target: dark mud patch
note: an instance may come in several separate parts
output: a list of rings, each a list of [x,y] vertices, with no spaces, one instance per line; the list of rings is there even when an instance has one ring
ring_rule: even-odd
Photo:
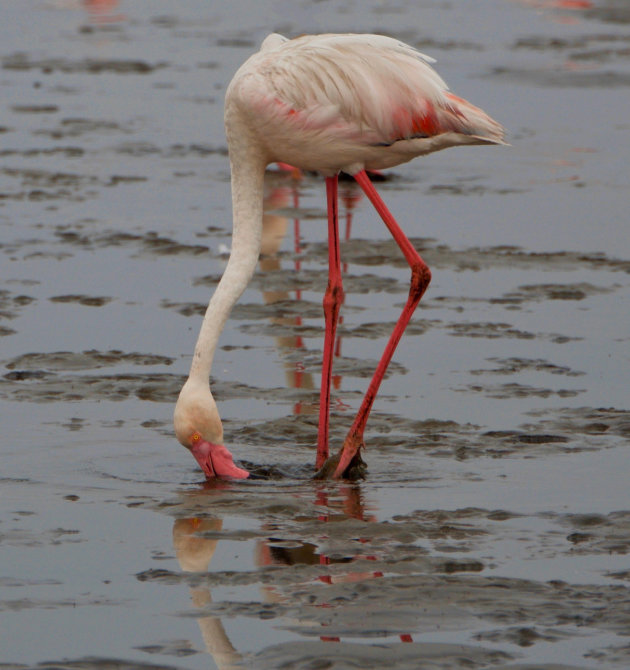
[[[103,73],[120,74],[149,74],[157,70],[168,67],[168,63],[162,62],[151,64],[141,60],[111,59],[95,59],[89,58],[76,60],[61,58],[53,58],[39,59],[31,58],[28,54],[20,52],[2,58],[2,68],[7,70],[24,71],[38,71],[44,74],[60,73],[71,74],[81,73],[86,74],[99,74]]]
[[[617,511],[605,515],[601,514],[572,514],[560,515],[554,520],[571,531],[567,534],[567,540],[572,544],[572,553],[579,555],[605,554],[610,555],[615,554],[626,555],[630,553],[630,511]]]
[[[167,300],[162,300],[159,306],[165,309],[173,310],[183,316],[189,317],[190,316],[203,316],[207,309],[207,304],[202,303],[182,302],[174,302]]]
[[[135,647],[138,650],[150,654],[180,657],[185,657],[200,653],[199,651],[193,648],[189,640],[166,640],[147,645]]]
[[[565,36],[565,37],[537,35],[525,37],[519,37],[513,44],[512,49],[517,50],[521,49],[539,51],[558,51],[573,50],[577,49],[582,50],[593,45],[595,45],[598,52],[602,43],[615,43],[630,44],[630,36],[611,33],[600,33],[598,34],[586,34],[575,36]]]
[[[67,303],[78,304],[84,306],[97,307],[101,307],[107,304],[114,299],[110,297],[100,296],[91,296],[80,294],[65,294],[67,295],[53,296],[48,299],[54,303]]]
[[[489,362],[494,363],[496,367],[489,369],[483,369],[471,370],[469,374],[480,375],[509,375],[532,371],[552,374],[555,375],[573,377],[585,375],[587,373],[580,371],[575,371],[566,366],[559,366],[543,359],[531,359],[512,357],[503,359],[491,357],[487,359]]]
[[[620,445],[630,434],[630,424],[627,410],[583,408],[574,409],[569,408],[547,409],[528,413],[542,417],[539,421],[525,423],[513,430],[493,430],[488,426],[479,426],[448,421],[412,419],[380,411],[373,411],[365,438],[368,448],[386,449],[393,453],[399,450],[406,452],[419,450],[432,457],[453,458],[460,460],[482,457],[500,458],[514,455],[525,457],[593,451]],[[270,434],[272,441],[281,440],[283,434],[290,436],[298,443],[312,444],[312,440],[304,440],[304,435],[316,430],[316,416],[312,415],[289,418],[261,423],[247,422],[239,426],[230,426],[229,431],[236,442],[248,443],[257,436]],[[345,435],[347,415],[334,411],[330,438],[341,443]],[[563,393],[544,390],[540,391],[543,398],[550,396],[563,397]]]
[[[516,81],[537,87],[547,87],[558,88],[569,87],[599,89],[611,89],[630,86],[630,73],[622,73],[614,71],[603,71],[591,72],[587,71],[561,70],[556,68],[540,69],[530,69],[514,67],[498,67],[493,69],[491,76],[495,79],[501,79],[512,82]]]
[[[488,384],[482,385],[476,384],[468,385],[465,390],[476,392],[481,392],[487,397],[497,399],[524,398],[530,397],[547,398],[555,396],[562,398],[570,398],[586,392],[586,389],[552,389],[541,387],[535,387],[519,383],[513,382],[509,383],[496,385]]]
[[[254,657],[256,667],[265,668],[291,667],[296,668],[335,667],[378,669],[388,666],[399,668],[423,668],[423,670],[456,670],[465,666],[473,670],[512,660],[513,656],[505,652],[464,645],[431,643],[395,642],[368,645],[334,640],[336,644],[329,649],[316,642],[289,642],[268,647]]]
[[[596,661],[599,667],[604,667],[600,664],[607,663],[613,666],[623,667],[629,663],[630,659],[630,645],[622,645],[618,646],[612,646],[585,653],[583,657]]]
[[[51,128],[41,128],[34,131],[34,134],[51,138],[57,140],[68,138],[80,138],[86,135],[95,134],[116,134],[120,133],[127,134],[131,133],[134,129],[132,125],[128,125],[115,121],[100,120],[77,117],[74,118],[65,118],[59,121],[58,126]]]
[[[322,316],[321,305],[316,315],[313,308],[313,315],[322,320],[319,325],[301,323],[297,320],[289,324],[286,319],[281,323],[243,323],[238,327],[242,332],[251,335],[274,337],[287,337],[320,338],[324,332],[324,324]],[[353,327],[342,322],[338,327],[337,332],[339,336],[343,337],[369,339],[380,339],[388,337],[393,331],[395,327],[395,322],[364,323]],[[405,331],[406,336],[422,335],[437,322],[417,319],[409,323]],[[353,306],[352,311],[357,311]]]
[[[605,0],[596,6],[585,9],[584,16],[590,19],[604,22],[624,25],[630,23],[630,9],[623,0]]]
[[[102,179],[92,175],[44,170],[9,168],[1,168],[0,173],[12,178],[17,186],[0,192],[0,200],[43,202],[57,200],[79,202],[96,197],[101,187],[115,187],[121,184],[146,181],[145,176],[113,175],[106,179]],[[29,239],[21,242],[16,240],[12,246],[31,245],[39,243],[36,239]],[[74,149],[66,148],[61,153],[74,153]],[[49,246],[51,241],[45,241]],[[52,154],[60,152],[48,152]],[[47,253],[54,253],[49,250]]]
[[[457,337],[464,337],[497,339],[501,338],[508,339],[529,340],[540,339],[550,341],[554,343],[561,344],[582,339],[579,337],[569,336],[557,333],[534,333],[514,328],[511,324],[499,322],[461,322],[446,325],[450,335]]]
[[[36,301],[34,297],[23,294],[16,294],[9,290],[5,289],[0,289],[0,336],[6,336],[15,334],[15,330],[6,325],[6,322],[14,319],[19,316],[23,308]]]
[[[474,322],[466,323],[454,323],[450,325],[451,335],[461,337],[471,337],[475,338],[480,337],[494,339],[498,338],[519,339],[533,339],[537,336],[533,333],[516,329],[507,323],[496,323],[488,322],[484,323]]]
[[[250,50],[256,49],[257,42],[250,37],[243,31],[234,31],[233,34],[217,38],[216,44],[221,47],[231,47],[244,48]]]
[[[36,380],[31,376],[25,380],[17,380],[14,374],[4,376],[0,382],[0,396],[16,401],[45,403],[46,402],[65,402],[106,400],[113,401],[121,401],[134,396],[142,400],[154,402],[175,402],[186,377],[182,376],[154,373],[148,374],[123,373],[114,375],[57,375],[47,374]]]
[[[43,370],[15,370],[3,376],[5,379],[11,381],[23,381],[41,379],[51,376],[52,373],[47,372]]]
[[[1,169],[0,173],[17,181],[20,188],[2,192],[2,199],[41,201],[60,199],[65,200],[72,200],[83,199],[89,193],[89,189],[99,183],[98,179],[92,176],[37,169],[10,168],[6,167]]]
[[[507,643],[521,647],[530,647],[539,642],[556,642],[564,640],[571,639],[574,635],[570,633],[551,629],[540,629],[528,626],[516,627],[485,632],[475,635],[475,639],[493,643],[507,642]]]
[[[227,156],[228,153],[226,145],[215,146],[201,143],[183,144],[173,144],[166,147],[162,147],[156,144],[150,142],[132,141],[118,144],[114,149],[115,152],[126,156],[138,158],[143,158],[149,156],[157,156],[165,158],[198,157],[207,157],[212,155]]]
[[[186,379],[186,375],[156,372],[137,373],[133,372],[123,372],[116,374],[67,374],[68,370],[94,369],[112,365],[165,365],[169,359],[135,354],[116,356],[109,360],[96,356],[94,360],[89,356],[60,353],[57,359],[57,365],[68,364],[68,368],[54,369],[55,355],[50,358],[51,369],[15,370],[0,378],[0,396],[26,402],[62,402],[108,400],[120,401],[133,396],[149,402],[174,403]],[[212,384],[213,390],[222,400],[273,397],[278,400],[300,398],[306,395],[315,397],[314,392],[289,389],[266,389],[238,382],[218,380]],[[33,365],[37,360],[46,361],[47,355],[30,354],[25,358]]]
[[[323,293],[326,289],[327,275],[320,270],[302,268],[298,271],[285,268],[256,274],[249,286],[264,291],[280,291],[309,290]],[[389,277],[384,277],[368,273],[358,275],[350,272],[344,272],[343,277],[344,288],[347,293],[358,294],[365,294],[374,292],[397,293],[409,292],[409,283]],[[318,260],[325,263],[327,251],[318,245],[316,249],[311,248],[304,260]],[[215,277],[208,277],[197,280],[199,284],[215,283]],[[281,257],[295,258],[293,254],[280,254]]]
[[[93,230],[97,222],[93,220],[85,220],[78,226],[57,226],[53,233],[53,240],[40,237],[34,237],[16,240],[6,245],[0,245],[0,250],[14,258],[32,259],[37,258],[53,258],[61,260],[73,257],[72,249],[87,250],[128,247],[136,254],[160,256],[196,256],[209,253],[209,248],[204,245],[192,245],[179,242],[170,237],[151,231],[141,234],[110,230],[97,232]],[[43,198],[52,198],[57,197],[54,192],[39,190]],[[78,198],[83,198],[86,193],[82,193]]]
[[[379,322],[377,323],[364,323],[353,327],[342,324],[338,329],[339,334],[354,338],[369,339],[380,339],[388,337],[394,330],[395,326],[395,322]],[[436,325],[435,321],[417,318],[409,323],[405,331],[405,335],[410,336],[415,336],[423,334]]]
[[[7,546],[35,548],[33,547],[56,546],[69,543],[74,544],[87,541],[81,535],[81,531],[74,529],[56,528],[47,530],[42,532],[36,532],[15,528],[7,529],[0,533],[0,541]]]
[[[298,318],[323,318],[323,311],[321,303],[317,303],[302,299],[298,301],[289,299],[284,300],[280,299],[266,304],[247,303],[241,302],[236,304],[230,315],[234,320],[252,320]],[[200,303],[176,303],[164,300],[161,303],[161,307],[174,310],[184,316],[204,316],[208,304]]]
[[[20,664],[6,664],[6,670],[124,670],[181,670],[181,666],[175,666],[144,662],[136,660],[117,657],[86,656],[74,659],[68,659],[43,661],[31,666]]]
[[[471,41],[454,39],[442,40],[432,37],[412,38],[411,36],[408,40],[398,35],[398,38],[404,39],[421,51],[426,50],[430,53],[431,50],[452,50],[475,51],[484,51],[485,45]]]
[[[493,188],[480,184],[475,184],[469,183],[469,180],[463,180],[458,183],[442,184],[433,184],[425,191],[428,195],[471,196],[475,195],[480,196],[489,194],[500,195],[506,195],[514,193],[521,193],[526,191],[526,189],[503,188]]]
[[[625,444],[630,434],[630,418],[628,410],[610,408],[604,409],[582,407],[580,408],[559,408],[535,410],[527,413],[539,420],[522,424],[518,430],[487,430],[468,427],[452,431],[443,431],[449,439],[441,439],[439,447],[431,451],[431,455],[444,455],[455,454],[460,460],[481,455],[499,457],[518,454],[525,457],[589,451],[593,452]],[[457,445],[453,453],[450,447]]]
[[[127,246],[136,247],[142,253],[161,256],[168,255],[198,255],[208,253],[209,249],[204,245],[192,245],[180,243],[173,239],[153,231],[149,231],[143,234],[137,234],[113,230],[92,234],[82,229],[61,227],[54,232],[60,244],[79,247],[85,249],[92,249],[113,248]]]
[[[163,356],[133,352],[87,350],[81,353],[73,352],[29,353],[19,356],[3,363],[9,371],[0,380],[0,395],[17,401],[34,402],[60,402],[94,400],[107,400],[120,401],[132,396],[151,401],[174,401],[185,379],[183,376],[155,373],[123,373],[106,375],[78,374],[83,371],[119,366],[155,366],[172,365],[173,359]]]
[[[244,323],[238,326],[240,331],[245,334],[255,336],[278,337],[278,338],[287,337],[317,338],[321,337],[324,331],[324,325],[308,325],[297,323],[293,324],[281,323]]]
[[[616,446],[620,443],[620,435],[611,430],[595,432],[591,423],[582,427],[562,425],[562,429],[555,421],[528,422],[513,430],[494,430],[488,426],[478,426],[448,421],[411,419],[381,411],[373,411],[365,438],[368,459],[373,449],[389,454],[417,452],[431,457],[453,459],[460,461],[484,457],[498,458],[515,456],[529,458],[541,455],[549,457],[555,454],[566,454],[590,451]],[[312,449],[316,441],[318,400],[315,393],[295,396],[295,401],[301,400],[301,414],[262,421],[226,422],[226,438],[230,444],[263,445],[285,444],[289,449],[293,445]],[[351,423],[352,412],[333,410],[331,414],[331,444],[341,444]],[[533,396],[545,398],[550,396],[563,397],[562,393],[543,390]],[[388,474],[374,471],[369,477],[380,479]],[[355,404],[359,401],[362,395],[359,391],[351,397]],[[404,473],[396,472],[395,476],[404,479]],[[548,413],[562,415],[565,410]]]
[[[66,351],[45,353],[27,353],[5,362],[5,367],[11,370],[22,370],[35,371],[43,369],[50,371],[63,371],[95,369],[114,366],[122,364],[146,366],[153,365],[172,365],[173,359],[165,356],[135,352],[127,353],[120,350],[99,351],[95,350],[87,350],[79,353]]]
[[[541,252],[528,251],[515,246],[470,247],[461,249],[456,249],[428,238],[409,238],[412,243],[430,267],[441,268],[451,268],[457,271],[475,271],[494,268],[524,270],[528,269],[570,271],[586,269],[630,272],[630,260],[609,257],[606,253],[595,252],[587,253],[567,251]],[[397,267],[408,267],[395,242],[388,240],[356,240],[342,242],[342,260],[367,266],[387,264]],[[310,258],[312,253],[315,257],[325,258],[327,246],[312,244],[305,249],[306,258]]]
[[[335,358],[334,367],[334,375],[342,375],[347,378],[356,378],[371,379],[378,364],[378,359],[358,358],[340,355]],[[383,379],[387,379],[394,375],[400,375],[407,374],[408,371],[406,367],[396,361],[392,361],[389,366]],[[321,355],[313,361],[311,365],[305,367],[305,371],[309,371],[314,374],[319,371]]]
[[[55,113],[59,111],[59,106],[52,104],[41,104],[39,105],[13,105],[11,108],[12,111],[16,113],[33,114],[44,114]]]
[[[582,407],[578,408],[541,409],[529,412],[529,415],[537,418],[540,425],[546,425],[549,429],[560,430],[564,432],[587,436],[609,436],[630,439],[630,410],[617,408],[603,408]]]
[[[6,149],[0,149],[0,157],[18,156],[27,158],[38,157],[56,156],[69,159],[81,157],[86,153],[83,148],[75,146],[68,146],[66,147],[38,148],[32,148],[24,149],[20,148]]]
[[[297,414],[263,421],[242,421],[237,424],[228,421],[224,427],[231,443],[246,444],[255,444],[258,440],[267,444],[274,443],[289,446],[293,445],[312,447],[317,429],[317,414],[319,406],[318,398],[312,393],[303,393],[296,396],[296,402],[300,403]]]
[[[56,610],[66,608],[101,606],[108,607],[123,606],[127,603],[119,600],[114,600],[101,596],[84,596],[86,597],[75,599],[74,598],[43,600],[30,598],[26,599],[16,600],[0,601],[0,612],[26,612],[30,610]],[[5,669],[4,663],[1,667]],[[60,667],[55,664],[53,667]],[[10,665],[7,667],[15,667]]]
[[[571,284],[541,284],[520,286],[515,292],[509,292],[504,295],[504,299],[519,302],[536,302],[552,300],[582,300],[593,295],[609,293],[621,287],[619,285],[612,287],[600,287],[584,282]]]
[[[598,34],[585,34],[577,36],[565,37],[531,36],[517,39],[512,48],[516,50],[525,50],[557,53],[561,55],[575,66],[581,63],[585,63],[600,66],[605,64],[622,62],[630,57],[630,38],[626,35],[610,33],[600,33]]]

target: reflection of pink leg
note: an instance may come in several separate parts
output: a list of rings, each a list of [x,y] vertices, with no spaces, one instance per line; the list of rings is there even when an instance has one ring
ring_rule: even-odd
[[[338,317],[340,306],[343,301],[343,291],[340,264],[338,222],[337,192],[338,178],[334,176],[326,179],[328,214],[329,277],[323,303],[325,318],[325,333],[320,398],[320,405],[316,468],[320,468],[328,458],[329,412],[333,354]]]
[[[354,175],[356,180],[376,209],[391,233],[406,259],[411,269],[411,283],[408,298],[374,374],[354,422],[343,444],[341,455],[333,476],[337,478],[342,477],[346,469],[363,445],[363,436],[366,423],[381,382],[402,335],[416,307],[430,282],[431,272],[402,230],[375,189],[364,170]]]
[[[345,195],[342,195],[342,200],[345,204],[346,214],[345,237],[343,238],[346,242],[350,240],[354,205],[360,198],[355,194],[347,192]],[[337,359],[341,354],[341,336],[338,335],[334,355]],[[339,389],[342,381],[342,377],[340,374],[333,376],[333,385],[335,389]],[[345,409],[350,407],[337,398],[337,404],[340,408]],[[348,264],[345,262],[342,268],[343,274],[347,273]],[[343,324],[343,317],[340,315],[338,323]]]
[[[294,218],[294,250],[295,254],[294,267],[297,274],[301,269],[301,264],[300,255],[302,251],[301,245],[300,224],[300,218]],[[298,361],[295,366],[294,376],[295,384],[295,388],[302,388],[303,382],[303,374],[304,368],[303,361]],[[293,187],[293,206],[295,210],[299,209],[299,195],[297,188]],[[298,334],[295,341],[295,349],[302,349],[304,345],[302,337]],[[297,415],[302,413],[302,403],[299,401],[295,403],[293,413]],[[302,319],[300,315],[295,318],[295,325],[302,326]],[[296,288],[296,301],[301,300],[301,290]]]

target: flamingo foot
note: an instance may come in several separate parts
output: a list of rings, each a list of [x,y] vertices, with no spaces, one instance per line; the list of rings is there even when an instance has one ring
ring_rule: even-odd
[[[348,435],[342,447],[338,453],[328,458],[314,476],[315,480],[334,479],[343,479],[354,481],[366,478],[367,469],[367,465],[363,460],[361,456],[361,451],[364,447],[362,436],[352,435]]]

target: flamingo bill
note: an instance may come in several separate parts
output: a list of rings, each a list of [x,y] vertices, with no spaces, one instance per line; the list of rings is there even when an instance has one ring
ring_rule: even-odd
[[[244,479],[249,477],[249,472],[235,465],[233,461],[233,456],[225,446],[221,444],[213,444],[204,440],[199,440],[191,447],[191,451],[204,473],[207,479],[221,478]]]

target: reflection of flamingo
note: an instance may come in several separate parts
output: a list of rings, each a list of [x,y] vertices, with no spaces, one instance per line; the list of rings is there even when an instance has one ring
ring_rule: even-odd
[[[288,228],[288,220],[274,211],[285,206],[291,193],[293,206],[296,210],[300,204],[295,184],[293,188],[274,187],[264,199],[261,233],[261,252],[259,268],[262,273],[277,271],[281,268],[277,253]],[[288,387],[293,388],[313,389],[314,385],[311,374],[304,372],[304,365],[301,361],[289,363],[286,371]],[[275,338],[279,350],[303,349],[304,345],[302,335],[290,335]],[[295,218],[293,223],[295,259],[294,264],[295,270],[299,272],[301,265],[299,255],[301,251],[299,219]],[[264,290],[262,294],[265,305],[290,299],[288,291]],[[302,316],[276,317],[271,320],[275,324],[285,326],[302,326]],[[294,414],[301,414],[304,408],[301,402],[297,402],[294,407]],[[296,299],[301,300],[301,290],[296,288]],[[294,179],[299,179],[300,175],[293,170]]]
[[[565,24],[575,24],[579,22],[580,18],[580,12],[591,9],[594,3],[590,0],[515,0],[518,2],[531,6],[538,11],[549,12],[549,17],[552,21]],[[568,66],[574,65],[571,61]]]
[[[286,206],[285,198],[292,192],[292,208],[297,211],[299,207],[299,192],[296,185],[302,178],[301,171],[286,164],[279,164],[280,173],[291,173],[293,188],[274,187],[264,199],[261,238],[261,254],[258,269],[263,272],[275,271],[281,266],[276,254],[289,225],[286,219],[273,211]],[[345,231],[344,238],[346,242],[350,239],[354,209],[361,198],[354,181],[347,181],[340,192],[340,197],[345,213]],[[287,367],[287,382],[290,388],[313,389],[312,374],[304,372],[304,363],[300,361]],[[302,244],[300,226],[300,219],[296,217],[293,221],[293,249],[295,254],[294,268],[297,273],[301,270]],[[301,335],[276,337],[277,346],[281,349],[302,349],[305,344]],[[288,299],[288,293],[276,291],[263,291],[263,299],[266,304]],[[298,315],[292,318],[282,317],[272,319],[274,324],[302,326],[302,317]],[[294,414],[312,413],[313,406],[297,401],[294,407]],[[341,336],[338,336],[334,350],[334,358],[341,356]],[[342,376],[338,374],[332,377],[333,387],[338,390],[341,384]],[[303,291],[299,288],[295,288],[295,300],[301,300]],[[336,406],[341,409],[349,409],[347,405],[337,398]],[[347,262],[342,265],[343,274],[347,272]],[[343,318],[340,314],[338,324],[342,324]],[[274,173],[268,172],[270,178]]]
[[[348,242],[350,240],[353,217],[353,209],[360,199],[360,195],[355,192],[354,184],[351,185],[347,185],[342,189],[341,198],[344,205],[346,213],[344,242]],[[341,337],[338,336],[334,351],[334,356],[338,358],[341,354]],[[335,389],[339,389],[341,378],[339,374],[332,377],[332,382]],[[347,273],[347,263],[343,263],[343,273]],[[338,400],[338,406],[346,408],[348,406]],[[343,323],[343,317],[339,316],[338,324]]]
[[[381,35],[340,35],[304,36],[290,41],[278,35],[270,35],[259,50],[237,72],[226,93],[225,121],[231,164],[234,226],[230,259],[204,317],[187,382],[181,390],[174,414],[175,432],[180,442],[191,450],[207,476],[248,477],[248,472],[236,467],[223,443],[222,425],[209,386],[209,375],[218,339],[232,307],[247,286],[256,266],[260,248],[264,169],[269,163],[281,161],[302,169],[318,171],[326,177],[329,242],[329,279],[324,301],[326,326],[324,346],[317,454],[318,476],[342,477],[360,471],[364,429],[377,391],[398,343],[431,277],[428,269],[375,190],[364,170],[388,168],[440,149],[458,145],[503,143],[503,128],[478,108],[448,92],[443,81],[428,64],[429,59],[405,44]],[[340,170],[353,176],[379,213],[409,263],[412,275],[409,297],[385,349],[354,422],[338,455],[328,460],[328,419],[333,352],[339,308],[343,299],[337,215],[337,183]]]
[[[306,605],[304,586],[310,584],[327,584],[361,583],[385,577],[383,571],[368,568],[369,562],[378,560],[377,556],[364,554],[360,551],[354,556],[332,558],[322,552],[316,540],[286,543],[270,537],[255,541],[254,562],[259,567],[305,565],[329,566],[335,564],[345,564],[346,569],[333,571],[323,566],[320,575],[299,584],[301,596],[296,596],[297,584],[285,579],[260,582],[263,602]],[[223,529],[223,520],[215,517],[176,518],[173,528],[173,542],[177,559],[183,572],[203,573],[208,571]],[[318,520],[327,524],[342,523],[350,519],[357,519],[368,524],[376,522],[376,517],[365,505],[360,487],[354,485],[341,487],[337,492],[341,494],[332,501],[324,490],[317,490],[315,502],[319,509]],[[227,670],[242,667],[243,657],[230,640],[219,616],[205,615],[197,618],[207,650],[212,656],[218,668]],[[324,598],[321,602],[299,607],[300,616],[290,621],[291,625],[325,627],[329,624],[310,616],[310,609],[335,607]],[[210,609],[213,601],[210,589],[202,581],[190,589],[193,605],[199,610]],[[194,501],[198,491],[190,494],[191,507],[208,508],[207,500]],[[319,637],[322,642],[338,642],[342,639],[336,635],[326,635],[323,630]],[[400,642],[413,642],[412,635],[408,632],[399,632]],[[277,528],[275,523],[263,528],[276,536]],[[368,543],[368,538],[354,538],[360,543]],[[216,489],[208,488],[204,491],[212,495]],[[312,521],[311,517],[304,515],[302,521]],[[327,532],[320,539],[325,541],[328,536]]]
[[[221,519],[214,518],[202,519],[196,518],[176,519],[173,529],[173,542],[178,561],[184,572],[202,572],[206,571],[216,549],[218,540],[202,538],[196,534],[211,531],[221,531],[223,523]],[[220,618],[211,616],[198,618],[199,624],[206,647],[220,670],[233,670],[237,668],[242,668],[242,657],[234,648],[227,635]],[[194,605],[198,608],[207,607],[212,600],[209,588],[197,587],[191,593]]]

